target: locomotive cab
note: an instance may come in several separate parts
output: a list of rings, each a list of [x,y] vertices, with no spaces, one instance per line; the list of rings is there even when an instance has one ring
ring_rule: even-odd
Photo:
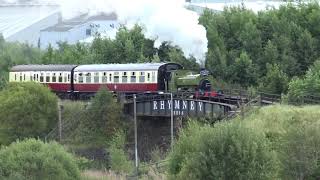
[[[176,76],[176,72],[184,68],[179,64],[173,63],[167,63],[159,67],[158,74],[158,90],[161,91],[172,91],[174,88],[174,80]]]

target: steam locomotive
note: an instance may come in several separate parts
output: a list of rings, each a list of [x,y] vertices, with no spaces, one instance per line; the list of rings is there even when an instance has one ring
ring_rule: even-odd
[[[180,64],[174,63],[138,63],[136,64],[102,64],[80,65],[19,65],[12,67],[9,76],[9,82],[28,82],[32,81],[46,85],[60,97],[64,98],[73,97],[79,97],[81,98],[93,96],[102,86],[106,86],[111,91],[118,93],[143,93],[147,92],[151,93],[155,93],[160,91],[165,92],[180,92],[185,91],[190,92],[194,92],[196,96],[217,96],[216,92],[211,90],[211,82],[209,76],[204,73],[194,73],[184,69]]]

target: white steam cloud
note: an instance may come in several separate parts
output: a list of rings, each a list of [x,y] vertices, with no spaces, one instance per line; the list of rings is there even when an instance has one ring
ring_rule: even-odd
[[[158,47],[163,41],[168,41],[175,45],[181,47],[186,57],[192,55],[200,62],[204,60],[205,53],[207,52],[207,44],[206,31],[203,26],[198,24],[198,14],[185,8],[185,0],[106,0],[34,0],[37,2],[41,1],[45,2],[54,2],[60,5],[62,15],[64,19],[69,19],[85,13],[93,16],[102,13],[116,13],[121,24],[126,24],[128,28],[137,23],[143,25],[146,31],[145,34],[147,38],[156,39],[155,45]]]
[[[146,29],[146,34],[147,38],[156,39],[156,44],[157,48],[163,41],[168,41],[175,45],[180,46],[186,56],[192,55],[200,61],[202,61],[207,50],[206,30],[203,26],[198,24],[198,20],[199,16],[195,12],[185,9],[185,0],[103,0],[67,0],[69,1],[62,0],[58,0],[61,7],[63,17],[67,19],[71,18],[84,13],[88,13],[90,15],[96,15],[100,13],[110,13],[114,12],[117,14],[119,22],[127,24],[129,28],[136,23],[142,24]]]

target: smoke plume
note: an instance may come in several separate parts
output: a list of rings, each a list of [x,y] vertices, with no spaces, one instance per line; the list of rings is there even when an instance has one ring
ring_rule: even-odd
[[[158,46],[164,41],[169,41],[174,45],[180,46],[186,56],[192,55],[200,61],[202,61],[207,50],[207,45],[206,32],[204,27],[198,24],[198,19],[199,17],[196,13],[184,8],[185,3],[184,0],[104,0],[67,0],[69,1],[62,0],[58,1],[61,7],[63,18],[68,19],[87,12],[90,15],[96,15],[100,13],[110,13],[115,12],[117,15],[120,22],[127,25],[129,28],[138,23],[143,25],[146,29],[146,34],[147,38],[156,39],[156,46]]]

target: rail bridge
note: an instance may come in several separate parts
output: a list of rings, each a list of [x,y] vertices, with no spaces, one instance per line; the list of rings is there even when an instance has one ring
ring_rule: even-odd
[[[136,115],[139,117],[143,116],[156,117],[171,117],[171,108],[173,108],[173,117],[202,117],[217,118],[222,117],[228,114],[228,112],[233,111],[238,107],[231,104],[220,102],[211,101],[207,100],[195,99],[189,97],[177,96],[173,94],[172,100],[170,95],[166,94],[167,95],[152,95],[138,94],[136,97],[136,101],[133,100],[133,96],[125,101],[124,105],[125,113],[128,114],[133,115],[134,111],[134,103],[136,103]]]

